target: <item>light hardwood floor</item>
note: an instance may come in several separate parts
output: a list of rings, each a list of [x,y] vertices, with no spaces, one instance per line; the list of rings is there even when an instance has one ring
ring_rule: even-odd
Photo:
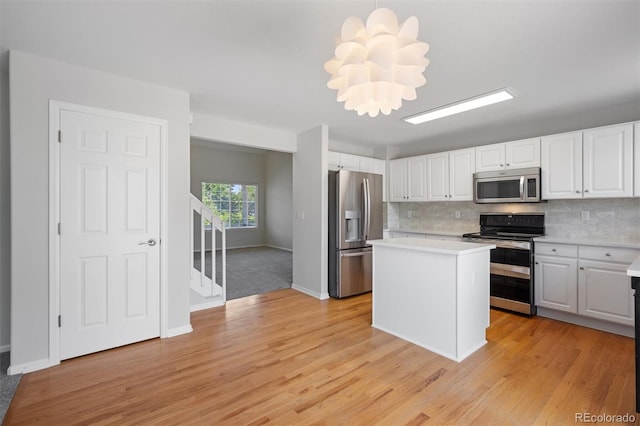
[[[537,317],[530,319],[498,311],[491,311],[491,326],[487,331],[488,344],[459,364],[371,327],[371,294],[342,300],[319,301],[291,289],[230,301],[226,306],[192,314],[193,334],[148,341],[63,362],[60,366],[25,375],[5,419],[6,424],[242,424],[398,425],[403,424],[574,424],[577,413],[634,415],[634,351],[632,339]]]

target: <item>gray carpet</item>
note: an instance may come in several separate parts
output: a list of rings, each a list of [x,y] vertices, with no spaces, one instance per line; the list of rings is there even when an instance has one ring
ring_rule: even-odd
[[[252,247],[254,248],[227,249],[227,301],[248,296],[291,287],[292,279],[292,252],[268,247]],[[221,282],[222,267],[221,262],[221,255],[218,251],[216,255],[216,282]],[[211,253],[207,252],[205,261],[205,275],[211,276]],[[195,267],[200,271],[200,262],[199,255],[195,255]]]
[[[7,371],[9,364],[10,357],[9,352],[0,353],[0,422],[1,424],[20,381],[22,375],[7,376]]]

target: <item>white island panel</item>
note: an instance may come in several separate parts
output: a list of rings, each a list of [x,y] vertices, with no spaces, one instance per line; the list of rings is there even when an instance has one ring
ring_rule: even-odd
[[[471,243],[447,243],[437,240],[403,238],[372,241],[373,249],[373,319],[372,326],[418,345],[455,361],[461,361],[486,343],[485,332],[489,324],[489,297],[490,249],[496,246]]]

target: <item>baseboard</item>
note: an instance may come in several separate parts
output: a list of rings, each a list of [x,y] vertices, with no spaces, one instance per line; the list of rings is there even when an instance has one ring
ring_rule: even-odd
[[[303,287],[297,286],[296,284],[292,284],[291,288],[295,290],[315,298],[321,300],[325,300],[329,298],[329,294],[327,293],[321,293],[313,291]]]
[[[191,333],[193,330],[191,324],[189,324],[184,326],[176,328],[168,329],[167,332],[166,338],[169,338],[185,334]]]
[[[208,301],[206,302],[193,305],[190,306],[190,312],[194,312],[202,310],[204,310],[216,307],[224,306],[224,302],[223,302],[222,298],[217,298],[217,300],[212,301]]]
[[[58,362],[52,362],[49,358],[21,364],[11,364],[7,370],[7,374],[10,375],[23,374],[31,372],[48,368],[53,366],[59,364]]]
[[[294,251],[290,248],[281,247],[272,245],[265,244],[264,247],[268,247],[270,248],[277,249],[290,252]]]
[[[541,307],[537,307],[537,316],[548,318],[598,330],[620,335],[633,338],[635,333],[634,326],[625,325],[569,313]]]
[[[10,352],[11,345],[1,345],[0,348],[0,353]]]

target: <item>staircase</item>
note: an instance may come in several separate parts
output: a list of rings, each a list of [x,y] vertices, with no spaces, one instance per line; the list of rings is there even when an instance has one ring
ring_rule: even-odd
[[[226,300],[226,236],[224,224],[215,214],[196,197],[191,194],[191,269],[190,288],[206,299],[208,307],[224,305]],[[218,231],[221,235],[221,277],[220,282],[216,282],[216,238]],[[206,263],[207,252],[211,252],[211,270],[207,272]]]

